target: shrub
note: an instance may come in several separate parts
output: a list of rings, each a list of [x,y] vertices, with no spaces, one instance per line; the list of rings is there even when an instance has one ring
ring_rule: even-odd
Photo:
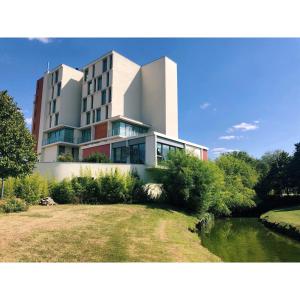
[[[88,157],[83,159],[82,161],[85,162],[103,163],[109,163],[110,161],[104,153],[95,152],[95,153],[90,154]]]
[[[0,211],[4,212],[5,213],[19,212],[28,210],[28,206],[24,200],[17,198],[10,198],[12,199],[4,200],[0,205]]]
[[[128,174],[122,174],[116,169],[115,171],[101,176],[98,179],[99,184],[100,188],[100,198],[102,202],[109,203],[122,203],[135,202],[138,196],[138,190],[141,185],[140,181],[137,177],[130,173]]]
[[[19,178],[10,178],[4,183],[6,184],[5,195],[8,198],[17,197],[25,200],[27,204],[37,204],[41,198],[43,198],[49,195],[48,182],[46,178],[37,173],[32,173],[34,174],[29,175]]]
[[[78,203],[78,199],[75,194],[73,187],[70,181],[66,179],[58,183],[53,183],[51,186],[50,190],[50,194],[53,199],[56,203],[63,204]]]
[[[58,161],[61,162],[72,162],[74,161],[73,157],[71,153],[65,153],[67,154],[62,154],[58,156]]]
[[[97,203],[100,195],[100,191],[98,182],[93,178],[91,177],[86,176],[84,177],[76,177],[71,180],[71,183],[75,194],[78,199],[78,201],[76,202],[83,203]]]
[[[212,202],[216,200],[221,192],[223,185],[223,174],[212,162],[202,161],[191,154],[184,151],[170,151],[168,154],[168,159],[163,163],[166,168],[162,180],[163,186],[166,193],[168,202],[187,211],[198,214],[202,214],[208,210]]]

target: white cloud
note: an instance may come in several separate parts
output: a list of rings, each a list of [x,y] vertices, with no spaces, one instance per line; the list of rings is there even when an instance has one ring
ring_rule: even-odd
[[[30,116],[29,118],[25,118],[25,123],[26,121],[27,126],[31,126],[32,124],[32,119]]]
[[[200,107],[203,111],[204,110],[208,108],[211,104],[209,102],[205,102],[201,104]]]
[[[214,148],[212,149],[212,153],[215,155],[219,155],[224,153],[228,153],[236,151],[241,151],[237,149],[231,149],[219,147],[220,148]]]
[[[47,44],[52,42],[52,39],[48,38],[29,38],[27,39],[31,41],[35,40],[40,42],[44,44]]]
[[[230,133],[234,131],[239,131],[239,130],[244,132],[245,131],[249,131],[258,129],[259,127],[258,125],[259,121],[254,121],[253,123],[249,123],[243,122],[235,125],[228,129],[227,132]]]
[[[237,140],[243,138],[243,136],[228,135],[224,136],[220,136],[219,139],[222,140],[235,140],[235,139]]]

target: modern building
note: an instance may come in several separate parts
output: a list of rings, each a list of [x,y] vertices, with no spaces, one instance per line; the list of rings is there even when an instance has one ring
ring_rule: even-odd
[[[164,159],[170,150],[178,148],[193,152],[197,156],[204,160],[208,160],[208,151],[206,147],[178,139],[177,64],[167,57],[163,57],[143,66],[137,64],[116,52],[111,51],[85,66],[79,70],[63,64],[55,68],[51,71],[47,71],[44,76],[37,81],[33,118],[32,132],[37,141],[36,151],[41,162],[55,162],[60,154],[70,153],[75,160],[81,160],[96,152],[103,153],[115,163],[142,164],[154,166]]]

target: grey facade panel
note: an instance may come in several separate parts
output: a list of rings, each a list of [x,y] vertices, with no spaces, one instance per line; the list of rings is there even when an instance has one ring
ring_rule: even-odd
[[[162,138],[158,136],[157,137],[157,142],[162,143],[167,145],[176,147],[180,148],[184,148],[184,144],[182,143],[176,142],[178,141],[173,141],[169,139]]]
[[[131,145],[139,144],[144,143],[145,143],[145,137],[141,137],[141,138],[132,139],[128,140],[129,147]]]

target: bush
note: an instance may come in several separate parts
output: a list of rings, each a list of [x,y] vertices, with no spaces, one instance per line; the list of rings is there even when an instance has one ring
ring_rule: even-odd
[[[4,212],[5,213],[19,212],[28,210],[28,206],[24,200],[17,198],[10,198],[12,199],[5,200],[0,203],[0,211]]]
[[[75,192],[72,185],[70,181],[66,179],[58,183],[53,183],[51,186],[50,190],[50,194],[53,199],[56,203],[63,204],[78,203],[78,198],[76,198]]]
[[[91,177],[86,176],[82,177],[76,177],[71,180],[71,183],[76,196],[78,198],[77,202],[82,203],[91,203],[95,204],[95,203],[99,202],[100,191],[98,182],[93,178]]]
[[[163,173],[162,181],[165,192],[166,190],[167,201],[172,204],[187,211],[192,213],[201,214],[207,211],[212,203],[216,200],[221,192],[223,184],[223,174],[212,162],[202,161],[191,154],[184,151],[170,151],[168,154],[168,159],[164,162],[165,170]]]
[[[131,174],[122,174],[116,169],[115,171],[108,174],[103,175],[98,178],[100,189],[100,198],[102,202],[109,203],[126,203],[133,202],[136,197],[135,193],[140,185],[139,183],[139,179]]]
[[[109,157],[108,159],[107,156],[103,153],[96,152],[94,153],[93,153],[86,158],[85,158],[81,161],[86,162],[103,163],[109,163],[110,161]]]
[[[61,162],[72,162],[74,161],[73,157],[71,153],[65,153],[67,154],[62,154],[58,156],[58,161]]]
[[[33,173],[33,174],[18,178],[10,178],[6,180],[5,185],[5,197],[10,198],[15,197],[20,198],[25,200],[27,204],[37,204],[41,198],[47,197],[49,194],[48,186],[48,182],[46,178],[37,173]]]

